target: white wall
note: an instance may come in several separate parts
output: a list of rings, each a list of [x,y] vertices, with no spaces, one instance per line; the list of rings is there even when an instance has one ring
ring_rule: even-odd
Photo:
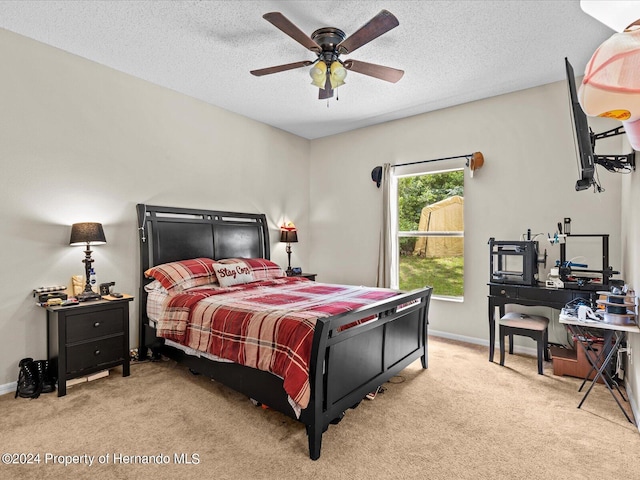
[[[381,192],[370,179],[371,168],[386,162],[394,164],[480,152],[484,154],[486,165],[471,178],[465,176],[465,295],[463,303],[433,300],[430,312],[430,328],[458,338],[488,343],[487,299],[489,272],[488,239],[517,240],[530,228],[533,233],[555,231],[557,223],[565,217],[572,217],[572,233],[609,233],[611,265],[620,269],[620,176],[601,171],[600,179],[607,192],[597,195],[590,191],[576,192],[577,171],[565,81],[488,99],[313,141],[311,145],[311,211],[312,245],[309,270],[317,272],[321,281],[375,285],[381,205]],[[556,320],[549,335],[553,342],[567,339],[557,320],[558,312],[547,308],[537,308],[539,312]],[[549,267],[559,258],[559,247],[548,245]],[[428,166],[441,169],[449,163],[437,162]]]
[[[277,226],[285,219],[294,221],[300,229],[300,242],[294,249],[293,262],[304,265],[309,248],[308,238],[309,141],[184,96],[0,29],[0,160],[2,164],[0,239],[0,260],[2,280],[0,291],[0,386],[16,381],[19,361],[22,357],[46,358],[46,311],[36,306],[30,290],[40,286],[69,283],[71,275],[84,273],[82,248],[68,246],[71,223],[82,221],[102,222],[108,244],[93,249],[98,282],[115,281],[117,291],[138,294],[138,242],[135,205],[139,203],[266,213],[271,223],[272,259],[286,266],[286,257]],[[136,345],[138,304],[131,306],[131,344]]]
[[[621,227],[622,235],[623,267],[628,285],[635,290],[636,295],[640,295],[640,214],[638,210],[640,203],[640,172],[623,177],[623,183],[621,209]],[[640,411],[640,406],[638,402],[640,398],[640,335],[635,334],[628,336],[628,345],[630,349],[628,360],[628,366],[629,374],[626,379],[627,388],[634,412]],[[629,147],[625,145],[625,151],[629,151]],[[640,425],[640,419],[636,419],[637,424]]]

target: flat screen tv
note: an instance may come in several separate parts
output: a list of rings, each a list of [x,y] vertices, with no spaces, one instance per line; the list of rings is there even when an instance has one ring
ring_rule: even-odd
[[[575,77],[573,68],[567,58],[565,58],[567,80],[570,99],[570,107],[572,122],[575,134],[575,141],[577,145],[579,160],[580,177],[577,181],[575,187],[577,191],[588,189],[591,185],[596,185],[594,178],[595,167],[593,147],[591,140],[591,135],[586,115],[583,111],[578,101]]]

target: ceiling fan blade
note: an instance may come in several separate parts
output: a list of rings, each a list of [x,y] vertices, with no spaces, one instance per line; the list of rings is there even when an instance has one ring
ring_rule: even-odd
[[[393,83],[397,82],[404,76],[404,71],[397,69],[376,64],[349,59],[344,61],[343,65],[348,70],[373,77]]]
[[[276,27],[289,36],[308,49],[315,52],[320,52],[321,48],[318,44],[283,15],[279,12],[271,12],[263,15],[263,18],[270,22]]]
[[[384,9],[363,26],[355,32],[349,36],[336,47],[337,51],[341,54],[350,53],[383,34],[399,25],[399,22],[395,16],[388,11]]]
[[[309,61],[300,61],[292,63],[260,69],[250,71],[250,73],[256,76],[262,76],[289,70],[303,67],[308,66],[315,62]]]
[[[318,99],[322,100],[326,99],[334,97],[333,96],[333,89],[319,89],[319,94]]]

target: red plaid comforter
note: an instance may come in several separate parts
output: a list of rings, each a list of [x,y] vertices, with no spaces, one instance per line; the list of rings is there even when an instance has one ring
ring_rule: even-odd
[[[167,298],[157,326],[157,334],[193,349],[211,354],[244,365],[271,372],[284,379],[284,389],[292,400],[302,409],[306,408],[310,399],[309,364],[316,319],[343,313],[397,295],[396,291],[374,288],[316,283],[300,277],[284,277],[225,288],[197,289]]]

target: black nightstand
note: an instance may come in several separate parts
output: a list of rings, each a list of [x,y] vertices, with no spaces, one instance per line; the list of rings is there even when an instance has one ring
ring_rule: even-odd
[[[129,331],[129,302],[134,299],[130,295],[116,300],[97,300],[89,301],[72,306],[47,306],[47,356],[52,370],[58,378],[58,397],[66,395],[66,380],[84,376],[121,365],[123,378],[130,375]]]
[[[296,276],[300,276],[306,278],[315,282],[317,274],[315,273],[303,273],[305,272],[298,274],[289,274],[288,272],[287,276],[293,277]]]

